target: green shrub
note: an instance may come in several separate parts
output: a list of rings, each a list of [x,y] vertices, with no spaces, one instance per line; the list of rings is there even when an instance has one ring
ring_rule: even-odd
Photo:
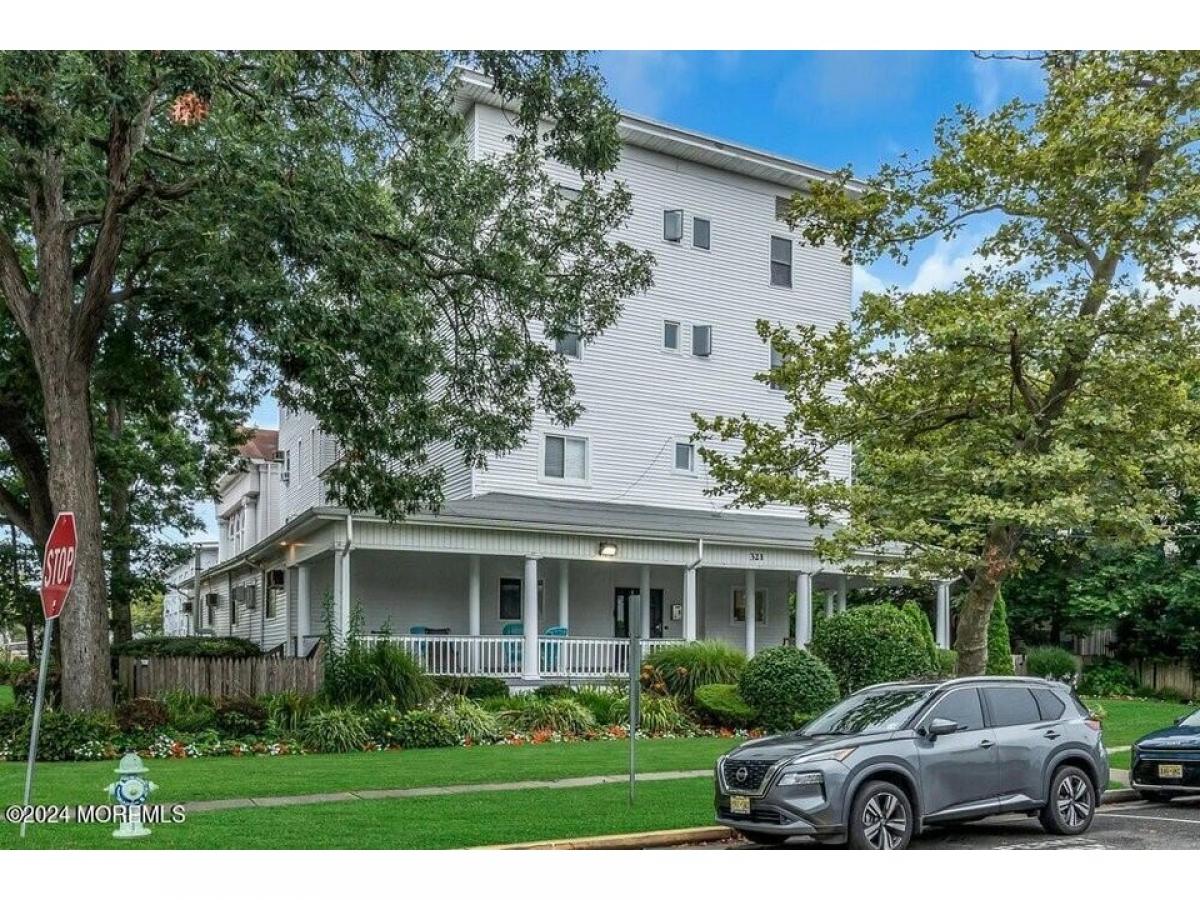
[[[918,604],[911,600],[907,600],[900,608],[901,613],[908,618],[919,634],[921,639],[921,644],[928,660],[928,673],[937,672],[939,661],[937,657],[938,649],[929,618]]]
[[[1128,666],[1114,659],[1106,659],[1088,665],[1083,669],[1078,686],[1079,693],[1097,696],[1128,696],[1134,694],[1139,686],[1139,682],[1136,676]]]
[[[834,675],[825,663],[805,650],[793,647],[773,647],[760,652],[748,662],[738,683],[739,693],[748,705],[758,711],[763,725],[774,732],[793,729],[835,703],[839,696],[837,682]],[[851,617],[853,610],[835,617],[827,625],[828,629],[835,620]],[[898,610],[887,607],[898,616]]]
[[[30,668],[16,674],[12,679],[11,684],[15,704],[23,704],[32,707],[35,702],[37,686],[40,674],[38,668]],[[52,661],[48,672],[45,693],[45,706],[58,708],[61,702],[61,674]]]
[[[315,712],[306,719],[301,730],[301,738],[305,746],[316,752],[331,753],[345,752],[362,749],[368,742],[369,738],[363,714],[351,708],[334,708]]]
[[[502,735],[502,729],[498,717],[478,704],[464,697],[455,696],[446,699],[437,706],[437,710],[443,714],[458,740],[474,743],[489,743],[498,740]]]
[[[986,674],[1002,676],[1012,675],[1016,672],[1013,665],[1011,643],[1007,615],[1006,604],[1001,593],[997,592],[988,627],[987,662],[985,669]]]
[[[8,660],[0,659],[0,684],[8,684],[21,675],[33,669],[32,665],[28,661],[24,659],[14,657]]]
[[[679,698],[668,695],[658,695],[643,693],[640,698],[639,733],[654,735],[687,735],[695,732],[695,725],[688,716]],[[629,727],[629,696],[625,694],[611,700],[610,717],[611,723]]]
[[[537,687],[533,692],[534,696],[545,698],[570,697],[574,697],[575,693],[574,689],[567,685],[563,684],[548,684]]]
[[[413,709],[402,714],[396,728],[397,743],[406,748],[430,748],[452,746],[458,744],[458,738],[446,716],[437,711],[424,709]]]
[[[1164,687],[1154,691],[1154,697],[1163,701],[1179,704],[1190,704],[1194,698],[1191,693],[1176,688]]]
[[[623,691],[594,687],[580,687],[574,693],[574,699],[591,713],[598,726],[605,726],[615,724],[612,712],[614,700],[624,693]]]
[[[17,735],[25,730],[31,712],[23,706],[14,705],[0,709],[0,747],[15,740]]]
[[[842,691],[848,693],[873,684],[907,679],[926,674],[930,663],[919,631],[911,619],[894,606],[879,604],[854,607],[826,621],[814,636],[810,649],[832,670]],[[742,684],[742,695],[765,715],[768,711]]]
[[[333,649],[326,654],[323,693],[332,705],[354,705],[369,706],[382,703],[392,705],[402,710],[417,708],[433,695],[434,685],[419,664],[399,645],[386,641],[367,643],[353,637],[342,647]]]
[[[1077,658],[1069,651],[1063,648],[1055,646],[1042,646],[1032,648],[1026,652],[1026,673],[1036,677],[1058,679],[1069,678],[1077,672]]]
[[[694,704],[703,722],[720,727],[735,728],[750,728],[756,724],[759,717],[757,712],[744,700],[735,684],[707,684],[697,688],[694,695]]]
[[[320,708],[319,699],[313,696],[291,692],[280,692],[275,694],[265,695],[260,698],[267,712],[266,724],[269,732],[276,735],[292,734],[300,731],[308,717]]]
[[[397,746],[400,744],[399,726],[401,714],[396,708],[386,704],[379,704],[367,710],[362,716],[363,724],[370,742],[383,748]]]
[[[549,698],[525,695],[519,698],[512,698],[515,702],[500,714],[500,720],[515,730],[529,732],[547,730],[568,734],[581,734],[596,727],[596,721],[589,710],[572,697],[557,697]]]
[[[203,695],[197,695],[181,689],[165,693],[161,698],[167,709],[169,725],[178,732],[189,733],[199,732],[213,727],[216,721],[215,705],[211,699]]]
[[[240,658],[256,657],[262,655],[262,649],[252,641],[235,637],[217,637],[195,636],[176,637],[170,636],[154,636],[135,639],[113,645],[111,652],[113,656],[140,657],[217,657]]]
[[[144,697],[127,701],[117,706],[115,713],[117,724],[122,732],[157,732],[169,723],[169,709],[163,701],[152,698]]]
[[[488,698],[509,696],[509,690],[507,684],[501,679],[483,676],[436,676],[431,679],[436,690],[462,696],[472,700],[483,700]]]
[[[644,671],[648,669],[651,680],[661,681],[669,692],[690,702],[697,687],[706,684],[735,682],[747,662],[743,652],[722,641],[707,640],[703,641],[663,646],[647,655],[644,661]]]
[[[113,745],[122,738],[113,717],[102,713],[72,714],[48,707],[43,713],[39,735],[38,760],[51,762],[70,761],[76,759],[76,751],[89,744]],[[27,759],[31,718],[26,711],[24,719],[10,738],[9,758],[15,760]],[[11,722],[5,727],[11,727]]]
[[[228,697],[221,700],[215,709],[215,720],[216,728],[224,738],[235,739],[253,735],[258,736],[264,732],[268,714],[264,705],[256,699],[247,697]]]
[[[935,648],[935,664],[934,673],[939,676],[948,677],[955,675],[957,668],[957,652],[951,649]]]

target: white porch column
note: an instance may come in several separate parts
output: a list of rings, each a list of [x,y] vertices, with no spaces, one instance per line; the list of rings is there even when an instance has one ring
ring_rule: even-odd
[[[650,569],[649,565],[643,565],[641,569],[640,589],[641,605],[641,623],[640,634],[643,640],[652,637],[651,631],[650,586]]]
[[[745,650],[747,658],[751,658],[755,655],[756,624],[756,604],[755,571],[748,568],[745,572],[744,594],[745,598]]]
[[[683,593],[683,637],[685,641],[695,641],[697,637],[697,613],[696,590],[697,573],[695,568],[688,567],[684,570]]]
[[[310,569],[309,565],[299,565],[296,571],[297,600],[296,611],[296,655],[302,655],[305,649],[304,637],[311,632],[311,620],[310,616],[311,604],[311,590]]]
[[[570,578],[569,561],[565,559],[559,561],[558,572],[558,620],[557,625],[569,630],[569,582]]]
[[[937,582],[936,618],[935,631],[938,648],[946,649],[950,648],[950,582]]]
[[[796,591],[795,624],[796,646],[802,648],[806,647],[812,638],[812,573],[801,572],[796,575]]]
[[[523,667],[522,674],[525,679],[535,680],[540,678],[539,663],[538,618],[538,561],[536,557],[526,557],[524,564],[522,624],[523,628]]]
[[[344,562],[345,553],[341,547],[335,547],[333,554],[332,579],[334,597],[333,612],[334,620],[333,625],[339,641],[345,641],[349,628],[350,611],[344,574],[345,569]]]
[[[478,554],[470,554],[469,560],[468,611],[468,633],[472,636],[478,636],[481,632],[481,589],[480,558]],[[477,642],[471,642],[469,653],[469,668],[472,673],[478,673],[480,668],[480,648]]]
[[[836,610],[838,613],[845,612],[847,607],[848,585],[848,578],[844,575],[839,575],[837,579],[836,598]]]
[[[248,496],[245,500],[243,531],[243,546],[237,550],[244,550],[255,545],[258,540],[257,496]]]
[[[834,592],[830,591],[825,591],[825,618],[831,618],[834,614],[834,607],[835,599]]]

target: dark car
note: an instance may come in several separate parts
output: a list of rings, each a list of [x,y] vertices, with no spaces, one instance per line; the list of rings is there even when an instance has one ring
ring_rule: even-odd
[[[1133,744],[1131,760],[1131,785],[1146,799],[1154,801],[1167,801],[1175,797],[1200,794],[1200,709],[1177,720],[1174,726],[1156,731],[1141,738]]]
[[[1023,811],[1038,815],[1043,826],[1053,834],[1076,835],[1088,830],[1109,776],[1108,759],[1101,740],[1100,725],[1064,684],[1029,678],[958,678],[940,683],[899,683],[875,686],[852,694],[797,732],[750,741],[718,760],[716,771],[716,820],[758,843],[777,844],[797,835],[867,849],[903,849],[925,825],[978,819],[997,814]]]

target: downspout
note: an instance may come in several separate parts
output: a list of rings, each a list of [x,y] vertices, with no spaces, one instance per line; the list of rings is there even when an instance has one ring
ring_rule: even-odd
[[[695,560],[686,566],[690,571],[698,568],[702,565],[704,557],[704,539],[700,537],[697,541],[697,555]]]

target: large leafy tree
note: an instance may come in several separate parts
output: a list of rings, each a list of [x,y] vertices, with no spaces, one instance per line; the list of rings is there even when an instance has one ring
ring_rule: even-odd
[[[623,299],[649,285],[649,259],[609,236],[629,214],[629,194],[605,178],[619,155],[615,113],[586,59],[567,53],[102,53],[0,54],[0,336],[7,369],[0,379],[0,433],[21,488],[0,495],[6,510],[36,535],[56,510],[74,509],[79,525],[76,589],[63,617],[63,704],[74,709],[108,705],[108,625],[102,534],[104,510],[115,530],[129,529],[135,472],[115,464],[102,496],[98,460],[120,458],[132,446],[158,460],[156,442],[181,437],[172,428],[152,427],[156,410],[170,409],[186,438],[227,437],[230,372],[269,366],[280,372],[282,402],[314,411],[345,452],[331,480],[335,499],[395,516],[439,502],[442,474],[427,458],[431,442],[445,442],[474,464],[520,443],[538,405],[565,422],[578,414],[566,368],[529,325],[538,320],[552,337],[572,330],[587,340],[615,321]],[[458,100],[456,63],[471,61],[491,76],[518,127],[507,153],[495,158],[471,153]],[[123,358],[131,371],[164,373],[164,406],[130,392],[121,377]],[[575,171],[584,188],[574,203],[562,199],[546,169],[548,159]]]
[[[790,218],[809,243],[832,242],[858,263],[888,255],[902,261],[915,244],[930,237],[953,239],[969,224],[983,235],[976,270],[947,290],[866,294],[847,325],[827,330],[763,322],[759,332],[785,357],[781,369],[761,377],[782,387],[791,407],[784,423],[763,423],[743,414],[698,422],[707,435],[742,441],[744,449],[704,451],[720,488],[744,504],[781,501],[807,506],[814,521],[837,524],[823,552],[846,557],[854,547],[886,548],[909,573],[961,574],[965,582],[956,641],[960,672],[979,675],[986,667],[988,619],[1002,583],[1038,559],[1034,537],[1069,532],[1117,542],[1155,542],[1200,471],[1200,406],[1193,390],[1200,367],[1200,339],[1194,310],[1176,305],[1177,294],[1200,283],[1196,254],[1200,233],[1200,55],[1193,53],[1051,53],[1036,55],[1045,73],[1045,97],[1036,103],[1013,101],[989,116],[962,109],[938,126],[931,158],[887,165],[857,186],[848,172],[793,199]],[[855,449],[854,481],[830,477],[830,451],[849,444]]]

